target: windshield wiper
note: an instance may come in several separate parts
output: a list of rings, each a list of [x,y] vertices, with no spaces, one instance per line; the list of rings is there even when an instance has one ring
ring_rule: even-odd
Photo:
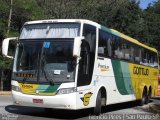
[[[50,82],[50,84],[54,84],[53,80],[52,79],[48,79],[46,72],[44,66],[45,68],[46,62],[45,55],[43,55],[44,50],[43,48],[42,53],[40,61],[42,61],[40,63],[41,69],[43,73],[46,80]],[[42,66],[42,64],[43,64],[43,65]],[[50,78],[50,77],[49,76],[49,78]]]
[[[37,65],[33,65],[31,66],[20,66],[20,68],[24,68],[23,69],[35,67]]]

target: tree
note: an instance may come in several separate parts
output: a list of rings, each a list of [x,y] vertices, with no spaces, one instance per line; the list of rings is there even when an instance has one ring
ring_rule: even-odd
[[[13,36],[17,35],[17,34],[20,30],[23,24],[27,21],[35,20],[40,19],[45,19],[45,15],[42,13],[44,13],[43,11],[38,5],[36,1],[37,0],[14,0],[13,5],[13,9],[12,18],[11,27],[12,33],[10,34],[11,36],[15,35]]]
[[[10,9],[9,16],[8,23],[7,36],[8,36],[10,29],[11,20],[12,16],[12,12],[13,0],[10,0]]]
[[[8,17],[9,16],[7,16],[9,12],[8,9],[9,11],[9,7],[6,1],[4,0],[0,0],[0,39],[1,41],[4,37],[6,33],[7,29],[7,21],[6,21]]]
[[[24,23],[24,22],[32,20],[41,19],[45,19],[45,16],[43,11],[38,5],[36,1],[37,0],[12,0],[0,0],[0,46],[2,41],[5,37],[7,37],[12,36],[10,37],[18,36],[19,32],[21,28]],[[0,68],[2,69],[6,69],[11,68],[11,62],[12,60],[5,58],[2,57],[1,52],[1,48],[0,51]],[[11,8],[10,5],[12,6]],[[11,19],[12,16],[12,21]],[[10,4],[14,4],[12,5]],[[7,34],[8,33],[10,34]]]
[[[143,35],[146,36],[145,40],[144,40],[145,42],[150,44],[154,47],[158,49],[160,52],[160,41],[159,43],[160,39],[159,40],[160,36],[160,2],[158,1],[159,2],[154,2],[156,3],[152,5],[154,6],[149,6],[144,12],[145,25],[147,26],[147,30],[145,34]]]
[[[112,18],[115,13],[116,10],[119,9],[120,6],[124,6],[124,8],[129,1],[127,0],[57,0],[37,0],[38,4],[43,8],[45,12],[48,16],[48,18],[61,19],[66,19],[64,18],[71,19],[87,19],[95,21],[101,23],[99,24],[107,25],[108,20]]]

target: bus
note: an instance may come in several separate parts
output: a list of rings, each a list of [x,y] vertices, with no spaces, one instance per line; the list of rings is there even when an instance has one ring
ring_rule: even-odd
[[[21,30],[20,35],[17,39],[17,44],[14,59],[12,78],[11,82],[13,99],[15,104],[24,106],[41,107],[50,109],[50,108],[75,110],[89,108],[94,108],[94,113],[98,116],[101,112],[101,107],[108,105],[137,100],[140,106],[148,103],[150,98],[157,95],[158,83],[158,70],[159,66],[158,61],[158,54],[157,50],[141,43],[134,39],[113,29],[110,29],[90,20],[80,19],[53,19],[49,20],[29,21],[24,24]],[[5,56],[12,58],[12,56],[7,55],[9,42],[13,38],[8,38],[3,41],[2,51]]]

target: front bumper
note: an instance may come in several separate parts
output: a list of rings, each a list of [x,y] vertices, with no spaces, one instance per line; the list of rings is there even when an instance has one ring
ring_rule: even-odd
[[[25,106],[40,107],[49,108],[64,109],[73,109],[73,110],[77,109],[76,106],[76,93],[64,94],[60,95],[48,96],[30,95],[24,94],[20,92],[12,91],[12,92],[14,103],[20,105]],[[43,103],[35,103],[34,104],[33,99],[38,99],[43,100]]]

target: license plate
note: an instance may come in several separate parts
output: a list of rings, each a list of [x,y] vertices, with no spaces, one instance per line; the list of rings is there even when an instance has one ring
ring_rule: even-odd
[[[33,103],[36,103],[43,104],[43,99],[33,99]]]

